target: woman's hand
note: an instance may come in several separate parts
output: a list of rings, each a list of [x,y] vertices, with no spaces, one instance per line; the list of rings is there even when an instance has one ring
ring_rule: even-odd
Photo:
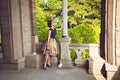
[[[62,24],[60,28],[56,28],[56,30],[62,30],[63,28],[63,21],[62,19]]]

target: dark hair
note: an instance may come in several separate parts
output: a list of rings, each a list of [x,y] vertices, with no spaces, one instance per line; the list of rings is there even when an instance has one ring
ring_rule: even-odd
[[[52,24],[52,20],[49,20],[47,23],[48,26],[51,27],[52,27],[51,24]]]

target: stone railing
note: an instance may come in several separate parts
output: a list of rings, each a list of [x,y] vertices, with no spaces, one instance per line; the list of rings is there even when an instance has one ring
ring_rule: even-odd
[[[97,44],[70,44],[69,48],[75,51],[75,52],[77,56],[77,58],[75,60],[75,64],[82,65],[80,66],[85,66],[87,61],[88,60],[84,60],[83,61],[82,56],[83,51],[87,50],[89,54],[89,56],[92,56],[99,55],[99,45]]]
[[[82,52],[86,50],[90,51],[89,52],[89,56],[98,56],[99,54],[99,45],[97,44],[70,44],[69,47],[70,49],[74,50],[77,56],[77,59],[75,59],[75,64],[83,64],[87,61],[85,59],[84,61],[81,57]],[[37,53],[42,54],[41,52],[41,48],[43,43],[38,43],[37,46]]]
[[[78,64],[79,67],[79,65],[83,67],[88,67],[89,68],[88,72],[91,74],[98,74],[102,73],[100,72],[102,67],[104,63],[104,60],[100,57],[99,52],[99,44],[71,44],[69,45],[69,49],[70,49],[74,50],[77,56],[77,58],[75,60],[75,64]],[[83,51],[86,51],[84,50],[88,50],[89,56],[88,60],[83,60],[81,57]],[[41,49],[43,43],[39,43],[37,44],[36,45],[36,52],[39,54],[42,54]],[[41,55],[40,55],[41,59],[40,57],[40,65],[42,65],[43,56]],[[87,65],[87,62],[89,62],[89,65]]]
[[[106,61],[102,59],[99,54],[99,44],[70,44],[69,48],[74,50],[77,56],[77,59],[75,59],[75,64],[84,65],[85,65],[85,67],[89,68],[88,69],[88,73],[92,74],[95,75],[93,74],[97,75],[95,74],[100,75],[101,75],[101,70],[103,66],[103,65],[105,62]],[[89,65],[87,65],[86,66],[86,61],[81,59],[82,52],[86,50],[88,50],[89,56],[89,57],[87,61],[89,62]]]

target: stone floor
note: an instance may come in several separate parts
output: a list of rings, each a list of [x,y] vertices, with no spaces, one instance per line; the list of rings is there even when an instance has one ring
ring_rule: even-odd
[[[91,75],[87,73],[86,69],[82,68],[77,68],[79,67],[75,68],[64,68],[60,69],[56,67],[51,67],[53,68],[47,68],[47,70],[39,69],[25,69],[18,71],[4,70],[0,70],[0,80],[99,80],[97,79]]]

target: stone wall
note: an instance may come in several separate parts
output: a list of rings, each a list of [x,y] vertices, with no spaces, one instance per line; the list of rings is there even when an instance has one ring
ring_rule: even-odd
[[[22,30],[22,35],[23,39],[22,37],[23,41],[23,51],[24,55],[27,55],[32,53],[32,38],[31,34],[32,36],[31,29],[31,24],[30,11],[30,6],[29,1],[31,0],[20,0],[21,8],[21,20],[22,26],[21,24]]]
[[[120,65],[120,14],[119,16],[120,12],[120,7],[119,9],[120,5],[120,1],[118,0],[117,0],[117,4],[116,15],[116,59],[117,63],[116,61],[117,65]]]

